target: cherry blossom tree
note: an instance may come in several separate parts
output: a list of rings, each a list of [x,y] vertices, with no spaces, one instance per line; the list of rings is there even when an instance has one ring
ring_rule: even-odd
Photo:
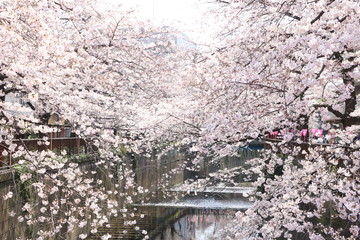
[[[213,13],[223,24],[222,30],[219,34],[220,42],[211,53],[198,59],[201,82],[200,86],[203,90],[198,94],[203,104],[194,121],[199,127],[198,150],[220,156],[230,154],[254,139],[261,139],[266,144],[261,158],[253,159],[251,172],[259,175],[255,185],[259,189],[254,198],[254,206],[244,214],[239,212],[237,221],[226,233],[229,239],[293,239],[306,237],[312,239],[358,239],[359,223],[359,142],[354,140],[358,133],[357,95],[356,87],[359,77],[359,26],[360,6],[358,1],[339,1],[333,0],[303,1],[233,1],[215,1],[220,7]],[[281,139],[268,138],[275,131],[282,135]],[[321,126],[317,125],[316,118],[320,118]],[[321,132],[313,131],[321,128]]]
[[[29,185],[36,197],[24,204],[21,214],[16,216],[19,221],[31,225],[41,226],[33,234],[36,239],[44,239],[71,231],[76,227],[81,229],[88,226],[94,234],[98,226],[107,224],[110,217],[126,212],[126,203],[132,203],[132,196],[124,192],[119,193],[116,184],[114,189],[110,189],[104,185],[104,181],[98,178],[98,171],[85,170],[67,158],[65,150],[60,154],[47,150],[31,152],[22,141],[19,145],[17,137],[29,129],[36,134],[40,133],[45,136],[39,140],[38,145],[49,145],[47,134],[58,131],[56,127],[47,126],[47,122],[50,115],[55,113],[68,121],[71,125],[75,134],[86,141],[88,152],[96,161],[96,167],[103,171],[109,171],[108,177],[114,177],[110,170],[114,168],[123,174],[120,178],[124,181],[125,189],[135,189],[134,174],[119,150],[125,145],[128,151],[137,152],[146,147],[151,148],[154,143],[172,141],[175,134],[188,128],[179,112],[190,111],[191,103],[173,106],[185,93],[180,72],[188,66],[187,61],[191,60],[186,51],[178,51],[172,38],[167,37],[169,29],[156,29],[136,20],[130,11],[122,9],[109,9],[93,0],[75,1],[29,1],[18,0],[14,1],[1,1],[0,13],[1,63],[1,144],[3,157],[11,154],[13,159],[18,159],[17,165],[10,166],[19,174],[20,183]],[[27,104],[33,111],[32,115],[10,114],[14,112],[19,112],[25,107],[18,104],[10,104],[5,101],[6,94],[15,93],[27,96]],[[19,194],[9,193],[4,198],[15,197]],[[88,233],[84,231],[79,238],[85,238]],[[116,130],[117,134],[106,129]]]
[[[179,50],[165,28],[155,28],[136,20],[131,11],[106,7],[93,0],[70,1],[65,0],[0,1],[0,32],[2,57],[0,61],[1,119],[1,144],[3,156],[9,155],[18,160],[18,165],[11,167],[18,172],[20,182],[30,184],[37,198],[24,204],[22,214],[15,217],[29,225],[48,225],[33,232],[36,238],[43,239],[88,226],[94,234],[98,226],[107,225],[110,217],[127,214],[126,204],[131,203],[138,190],[134,178],[134,172],[127,159],[119,153],[123,147],[132,152],[140,152],[170,142],[174,145],[186,145],[199,156],[192,159],[195,164],[201,160],[200,156],[220,157],[231,154],[255,139],[263,141],[266,147],[261,157],[250,160],[251,168],[246,172],[258,174],[254,206],[245,213],[237,213],[237,222],[223,233],[229,239],[272,239],[306,237],[313,239],[357,239],[359,229],[359,142],[354,140],[358,134],[357,83],[359,76],[360,2],[351,0],[283,1],[235,1],[215,1],[220,8],[214,12],[222,26],[218,42],[209,53],[198,49]],[[118,169],[125,192],[119,192],[118,185],[111,189],[106,187],[96,171],[86,170],[66,157],[66,152],[30,151],[25,144],[19,144],[14,140],[29,129],[45,136],[37,144],[49,145],[48,134],[59,130],[46,124],[49,116],[54,113],[66,119],[72,126],[75,134],[85,140],[98,170],[109,172],[108,177],[115,178],[110,169]],[[17,93],[27,96],[27,104],[33,111],[33,115],[10,114],[24,109],[23,105],[6,103],[5,96],[11,93]],[[233,173],[223,171],[212,176],[217,179],[230,179]],[[279,131],[282,138],[268,137]],[[5,198],[17,197],[15,193],[8,193]],[[79,237],[85,239],[88,233],[84,230]]]

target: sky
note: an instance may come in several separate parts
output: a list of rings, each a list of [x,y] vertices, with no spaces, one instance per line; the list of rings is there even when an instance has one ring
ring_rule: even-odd
[[[110,1],[115,4],[120,4],[128,8],[134,8],[139,19],[144,21],[149,20],[154,26],[171,26],[183,32],[193,40],[202,42],[209,38],[210,33],[209,30],[200,30],[198,29],[204,26],[201,24],[202,14],[206,11],[209,4],[203,3],[207,0],[105,0]]]
[[[198,20],[200,16],[200,8],[198,0],[112,0],[112,1],[121,3],[126,6],[133,7],[138,10],[139,17],[143,19],[143,20],[148,19],[155,25],[173,24],[180,25],[188,24],[194,22],[194,20]]]

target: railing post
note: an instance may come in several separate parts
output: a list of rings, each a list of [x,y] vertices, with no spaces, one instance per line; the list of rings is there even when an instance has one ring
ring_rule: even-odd
[[[53,151],[53,144],[52,139],[53,133],[50,133],[50,150]]]
[[[76,140],[77,150],[77,154],[80,154],[80,138],[77,138]]]

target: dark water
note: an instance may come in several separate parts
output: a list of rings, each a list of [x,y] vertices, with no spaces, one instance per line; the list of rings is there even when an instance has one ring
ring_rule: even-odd
[[[159,159],[155,157],[150,158],[139,156],[135,156],[134,160],[136,163],[135,171],[137,184],[152,193],[150,197],[137,199],[148,203],[140,205],[133,205],[125,216],[121,216],[111,219],[109,228],[105,227],[99,228],[97,233],[88,237],[87,240],[100,240],[103,235],[110,234],[112,239],[138,240],[148,236],[150,240],[201,240],[222,239],[219,235],[221,231],[233,217],[236,211],[249,208],[251,204],[243,194],[254,191],[247,187],[243,189],[234,188],[214,187],[202,192],[196,189],[184,192],[173,186],[180,186],[188,177],[189,173],[181,169],[185,162],[186,156],[181,152],[171,151]],[[243,165],[247,159],[250,159],[256,156],[257,152],[250,150],[242,150],[241,156],[225,158],[216,165],[205,162],[199,172],[193,174],[204,177],[218,169],[238,167]],[[168,182],[166,190],[181,196],[179,200],[173,200],[179,198],[163,197],[158,189],[162,187],[164,179]],[[169,175],[169,169],[173,170],[178,168],[181,170]],[[136,225],[130,225],[125,221],[136,221]],[[167,174],[170,177],[164,178]]]
[[[213,210],[201,209],[191,210],[189,209],[183,212],[185,214],[172,224],[168,224],[164,231],[153,238],[153,239],[158,240],[200,240],[221,239],[221,231],[227,224],[233,218],[235,211],[227,210]]]
[[[145,206],[147,207],[137,207],[135,215],[131,220],[136,220],[139,230],[134,226],[124,224],[124,218],[115,218],[110,221],[111,227],[109,228],[104,227],[99,229],[98,233],[88,238],[89,239],[101,239],[101,236],[108,233],[111,235],[111,239],[117,239],[134,240],[143,239],[147,235],[142,231],[145,230],[149,238],[153,240],[205,240],[218,239],[222,229],[233,217],[236,211],[237,210],[207,209],[175,208]]]

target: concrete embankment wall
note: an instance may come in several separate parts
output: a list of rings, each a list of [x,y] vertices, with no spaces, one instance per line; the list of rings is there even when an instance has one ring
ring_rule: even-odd
[[[136,202],[147,201],[155,201],[163,198],[162,191],[184,182],[184,171],[185,155],[183,151],[172,150],[165,153],[159,159],[154,152],[151,156],[147,156],[135,155],[134,159],[136,163],[135,169],[136,177],[136,181],[138,185],[143,187],[144,189],[148,189],[148,193],[140,194]]]
[[[211,173],[215,173],[219,171],[233,171],[230,169],[238,169],[238,174],[232,178],[234,181],[239,183],[241,182],[256,181],[257,176],[253,175],[249,176],[245,174],[243,174],[243,170],[249,169],[250,165],[248,165],[248,160],[260,157],[260,151],[255,149],[240,149],[237,155],[231,156],[227,156],[219,158],[204,158],[199,164],[196,171],[192,171],[186,170],[184,172],[184,179],[191,179],[204,178],[208,177]],[[188,167],[195,167],[191,162],[187,162]]]
[[[10,191],[15,193],[15,185],[13,179],[13,173],[8,170],[4,169],[0,171],[0,240],[26,239],[27,227],[25,223],[19,223],[15,217],[11,217],[10,215],[12,211],[16,213],[21,211],[21,203],[17,202],[16,196],[5,200],[3,197]]]
[[[18,222],[17,217],[22,215],[22,208],[28,199],[24,199],[24,191],[28,191],[26,193],[35,205],[42,200],[32,191],[23,187],[18,181],[15,176],[15,171],[1,169],[0,174],[0,240],[31,239],[36,239],[34,233],[41,228],[41,230],[46,230],[50,229],[51,224],[48,224],[48,228],[44,223],[40,225],[36,224],[28,225],[24,222]],[[75,226],[75,228],[70,232],[66,232],[65,228],[59,232],[57,236],[56,236],[51,239],[78,239],[78,236],[82,233],[88,233],[90,230],[90,226],[86,226],[81,229]],[[106,189],[112,191],[115,187],[114,181],[109,179],[109,173],[103,170],[97,172],[97,178],[102,180]],[[79,167],[82,172],[98,170],[93,162],[90,161],[79,164]],[[9,192],[13,192],[13,198],[4,199],[4,196]],[[40,210],[39,213],[35,213],[34,220],[40,216]],[[92,211],[87,211],[89,215]],[[16,216],[11,216],[12,212]]]
[[[170,171],[177,168],[181,169],[184,159],[183,153],[176,151],[169,151],[159,159],[154,153],[150,156],[144,156],[134,155],[126,157],[127,167],[132,169],[135,174],[135,184],[149,190],[146,192],[138,194],[133,198],[137,202],[146,201],[150,199],[159,197],[162,188],[167,185],[175,185],[183,182],[183,172],[181,171],[174,174],[166,174]],[[2,169],[0,172],[0,240],[31,239],[36,239],[33,234],[41,226],[33,225],[28,226],[25,222],[19,223],[16,218],[22,213],[22,207],[25,202],[21,193],[25,189],[21,189],[20,184],[16,184],[17,180],[14,172],[8,169]],[[94,161],[79,163],[80,171],[85,172],[97,171],[96,180],[101,179],[106,190],[112,191],[116,190],[120,193],[135,196],[130,192],[134,190],[124,188],[125,183],[123,173],[120,167],[109,170],[101,169],[97,168]],[[81,233],[90,233],[90,225],[80,229],[75,227],[73,231],[67,233],[65,229],[60,232],[58,236],[56,236],[52,239],[59,239],[76,240]],[[124,197],[120,195],[113,196],[118,202],[120,207],[124,207]],[[33,192],[28,192],[33,201],[41,201]],[[10,191],[14,193],[13,197],[5,200],[3,197]],[[15,217],[10,216],[12,211],[15,215]],[[161,182],[168,182],[164,185],[159,183]],[[114,189],[116,184],[118,184],[118,188]],[[108,176],[113,174],[114,178]],[[36,218],[40,216],[40,212],[38,216],[33,216]]]

